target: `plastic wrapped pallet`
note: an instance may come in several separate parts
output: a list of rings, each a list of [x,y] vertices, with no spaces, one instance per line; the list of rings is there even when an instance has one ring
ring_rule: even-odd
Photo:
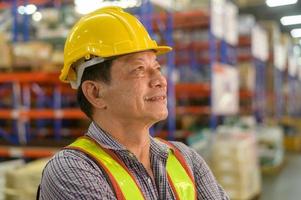
[[[257,159],[256,144],[256,140],[254,134],[238,133],[232,133],[228,134],[217,134],[214,142],[212,148],[211,161],[212,169],[218,181],[224,188],[230,197],[232,199],[241,200],[245,200],[250,199],[259,194],[261,190],[261,181],[260,172]]]
[[[257,131],[256,131],[259,147],[259,154],[262,168],[267,168],[272,167],[272,168],[281,166],[283,162],[284,158],[283,136],[284,135],[283,130],[279,127],[258,127]]]
[[[9,171],[6,175],[6,181],[5,194],[6,200],[31,200],[35,199],[37,190],[39,184],[41,179],[42,171],[48,161],[48,159],[40,159],[42,160],[37,160],[29,163],[25,165],[24,166],[12,171]]]
[[[4,194],[4,190],[6,183],[6,178],[5,174],[9,171],[14,170],[14,169],[23,165],[24,165],[24,161],[20,159],[16,160],[14,160],[2,162],[0,162],[0,200],[4,200],[5,198]]]

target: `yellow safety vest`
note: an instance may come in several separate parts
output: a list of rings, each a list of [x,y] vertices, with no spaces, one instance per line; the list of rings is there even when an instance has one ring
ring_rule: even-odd
[[[135,178],[124,164],[116,155],[113,151],[104,148],[92,139],[86,136],[80,138],[65,148],[69,149],[73,149],[78,150],[86,154],[98,164],[106,173],[114,189],[115,194],[118,200],[144,200],[145,198],[138,183]],[[196,200],[196,190],[193,177],[187,166],[186,162],[180,152],[170,143],[166,141],[161,141],[168,145],[172,150],[169,151],[169,155],[167,161],[167,166],[166,166],[169,183],[170,183],[175,194],[177,200]]]

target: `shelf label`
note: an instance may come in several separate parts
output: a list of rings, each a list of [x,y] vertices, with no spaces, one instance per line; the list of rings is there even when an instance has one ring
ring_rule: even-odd
[[[218,63],[213,66],[212,93],[212,112],[217,115],[228,115],[235,114],[238,112],[239,108],[239,94],[238,96],[239,88],[239,81],[238,70],[233,66]]]
[[[11,116],[13,119],[18,119],[20,116],[20,114],[19,110],[15,109],[13,111],[12,109]]]
[[[252,29],[251,42],[251,51],[253,56],[258,59],[262,61],[267,61],[269,56],[269,55],[268,37],[266,31],[258,25],[257,25]]]
[[[19,157],[17,158],[22,157],[24,156],[23,150],[22,152],[22,149],[18,148],[11,147],[13,148],[9,148],[9,155],[12,157]]]
[[[62,110],[55,110],[54,113],[55,118],[63,118],[64,114]]]

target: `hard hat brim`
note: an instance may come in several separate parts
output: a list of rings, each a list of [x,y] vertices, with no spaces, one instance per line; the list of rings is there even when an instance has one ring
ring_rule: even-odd
[[[156,48],[152,50],[156,50],[155,51],[157,55],[161,55],[169,52],[172,51],[172,47],[166,46],[159,46]]]

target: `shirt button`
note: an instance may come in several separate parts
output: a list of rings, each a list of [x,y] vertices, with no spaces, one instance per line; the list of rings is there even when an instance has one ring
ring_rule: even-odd
[[[149,184],[152,184],[151,178],[148,178],[147,180]]]

